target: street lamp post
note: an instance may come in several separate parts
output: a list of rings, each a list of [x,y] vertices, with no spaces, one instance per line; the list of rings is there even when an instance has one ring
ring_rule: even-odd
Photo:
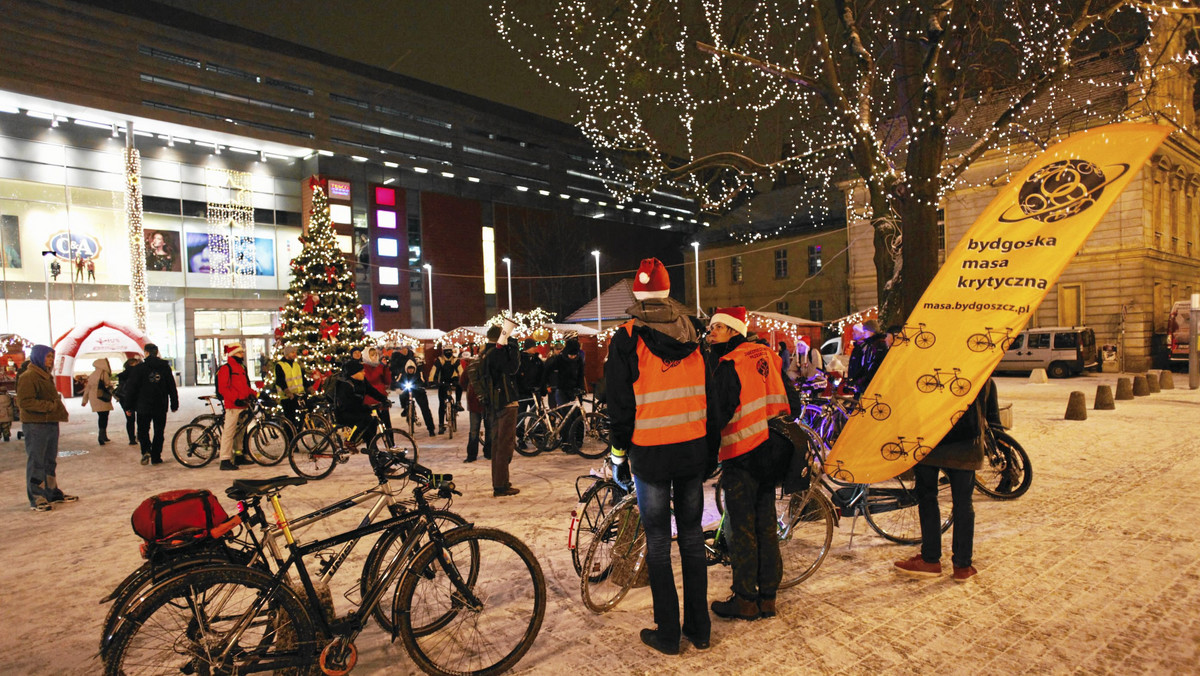
[[[512,290],[511,277],[511,258],[505,257],[501,260],[506,264],[507,272],[508,304],[509,305],[510,315],[514,314]]]
[[[699,260],[698,256],[699,242],[693,241],[691,245],[694,251],[695,282],[696,304],[696,312],[697,318],[701,316],[700,290],[699,273]]]
[[[1189,389],[1195,389],[1200,388],[1200,294],[1194,293],[1190,295],[1189,360]]]
[[[600,257],[600,250],[593,250],[591,253],[595,259],[596,271],[597,303],[597,331],[602,333],[602,317],[601,296],[600,265],[599,261]]]
[[[434,322],[433,307],[432,271],[431,264],[425,263],[423,266],[428,275],[429,299],[429,315],[430,327],[431,329],[435,328]]]
[[[47,312],[47,316],[49,339],[48,345],[54,346],[54,335],[52,327],[51,308],[49,289],[49,273],[47,269],[46,257],[50,256],[51,264],[54,260],[55,252],[52,250],[43,250],[41,253],[43,257],[43,267],[45,296]]]

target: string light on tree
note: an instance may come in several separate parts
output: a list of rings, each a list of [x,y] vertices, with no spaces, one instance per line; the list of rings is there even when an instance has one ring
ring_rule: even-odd
[[[124,152],[125,168],[125,208],[127,223],[127,233],[130,249],[131,273],[129,285],[130,299],[133,308],[135,325],[144,332],[147,327],[147,316],[148,294],[145,270],[145,248],[141,178],[140,152],[135,148],[127,147]]]

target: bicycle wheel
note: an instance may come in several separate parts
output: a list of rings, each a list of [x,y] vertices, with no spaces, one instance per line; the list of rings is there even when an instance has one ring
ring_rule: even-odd
[[[138,604],[146,598],[153,586],[172,579],[185,569],[196,568],[211,564],[234,563],[245,565],[250,562],[250,554],[242,550],[223,548],[207,548],[161,563],[146,562],[127,576],[104,600],[112,600],[102,627],[100,654],[102,658],[106,656],[116,632]]]
[[[309,665],[316,658],[318,647],[314,628],[307,612],[296,596],[286,585],[274,587],[272,576],[256,570],[234,565],[214,565],[189,571],[153,591],[134,611],[113,639],[105,668],[108,675],[247,673],[291,666]],[[230,630],[249,619],[239,636]]]
[[[937,377],[931,374],[924,374],[917,379],[916,385],[918,390],[924,393],[931,393],[939,387],[940,383]]]
[[[887,404],[880,402],[870,407],[870,414],[875,420],[880,421],[887,419],[891,413],[891,407]]]
[[[445,543],[429,542],[418,552],[397,593],[395,614],[404,645],[416,664],[429,674],[497,674],[512,668],[531,647],[542,625],[547,602],[545,581],[539,562],[527,546],[511,534],[490,528],[461,528],[445,534]],[[474,581],[464,569],[478,566]]]
[[[360,577],[360,590],[370,589],[378,580],[383,569],[408,543],[409,536],[416,521],[398,525],[383,532],[368,555]],[[402,580],[402,576],[397,576],[391,584],[390,589],[384,591],[380,596],[381,600],[372,611],[372,615],[383,629],[390,634],[394,633],[394,617],[392,613],[395,595]],[[469,525],[465,519],[455,513],[444,510],[434,510],[433,517],[440,531],[444,533],[456,528]],[[418,541],[411,551],[413,555],[423,546],[424,542]],[[471,581],[478,570],[478,562],[473,564]]]
[[[973,352],[983,352],[993,345],[986,334],[978,333],[968,337],[967,342],[967,348]]]
[[[413,438],[400,429],[390,428],[381,428],[371,441],[369,450],[372,456],[383,451],[394,452],[403,452],[408,459],[415,463],[418,459],[418,447]]]
[[[996,499],[1009,500],[1017,498],[1027,492],[1032,483],[1032,470],[1028,454],[1011,436],[999,431],[993,431],[996,448],[985,455],[984,467],[975,473],[975,486],[981,493]]]
[[[884,538],[900,544],[917,544],[922,542],[913,473],[909,471],[895,478],[869,486],[863,501],[864,514],[869,525]],[[946,515],[939,531],[944,533],[951,525],[953,517],[949,481],[942,473],[939,477],[939,505],[941,514]]]
[[[932,346],[936,341],[936,336],[932,333],[928,331],[921,331],[914,337],[914,342],[918,348],[926,349]]]
[[[949,387],[952,394],[961,397],[968,393],[971,387],[971,383],[968,379],[960,377],[956,377],[949,383]]]
[[[294,471],[300,476],[310,479],[320,479],[329,475],[334,469],[339,451],[339,444],[331,435],[319,430],[304,430],[295,437],[288,451],[289,462]]]
[[[253,459],[258,464],[264,466],[273,466],[279,464],[288,453],[288,439],[295,436],[289,434],[283,426],[277,422],[256,422],[245,434],[243,438],[243,452]]]
[[[220,438],[214,430],[219,427],[199,424],[187,424],[180,428],[173,437],[171,445],[173,455],[181,465],[191,468],[200,468],[212,461],[219,453]]]
[[[881,456],[888,461],[894,461],[907,455],[907,454],[900,445],[894,442],[889,442],[884,444],[880,448]]]
[[[787,588],[798,584],[812,575],[820,566],[830,550],[834,531],[834,517],[832,504],[821,490],[810,490],[800,493],[792,494],[786,510],[779,514],[778,533],[783,575],[779,587]]]
[[[581,593],[584,604],[593,612],[602,613],[614,608],[635,584],[641,575],[645,563],[646,541],[635,496],[631,495],[621,501],[599,525],[584,560],[581,576]]]
[[[543,452],[549,451],[558,447],[561,440],[553,433],[546,417],[534,415],[528,420],[525,432],[526,448],[517,447],[517,451],[523,455],[531,457]]]
[[[609,451],[610,443],[609,438],[609,422],[606,415],[593,412],[584,413],[586,417],[586,427],[582,417],[576,416],[567,437],[579,446],[574,450],[580,455],[589,459],[598,459],[604,457]]]
[[[626,495],[626,491],[612,480],[600,480],[595,483],[583,494],[579,503],[574,510],[572,531],[569,535],[569,542],[573,545],[571,548],[572,562],[578,576],[583,571],[583,560],[588,551],[601,523],[621,499]]]
[[[545,435],[544,421],[533,411],[526,411],[518,417],[516,425],[516,436],[517,442],[515,449],[518,454],[528,457],[535,456],[542,452],[541,447],[543,443],[539,442]]]

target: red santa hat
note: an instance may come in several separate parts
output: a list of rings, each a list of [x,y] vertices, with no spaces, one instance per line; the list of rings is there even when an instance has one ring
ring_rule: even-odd
[[[669,296],[670,288],[669,276],[663,264],[656,258],[642,259],[633,284],[633,294],[636,300],[659,299],[664,299]]]
[[[720,323],[726,325],[746,337],[748,328],[746,320],[747,314],[745,307],[741,306],[736,307],[718,308],[714,313],[710,319],[709,325]]]
[[[239,352],[244,355],[245,353],[244,347],[239,343],[232,343],[224,345],[224,355],[227,357]]]

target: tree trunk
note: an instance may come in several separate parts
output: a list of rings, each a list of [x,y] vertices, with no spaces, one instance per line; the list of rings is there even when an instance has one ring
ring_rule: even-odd
[[[910,140],[906,170],[908,192],[897,203],[903,240],[903,282],[899,287],[898,319],[902,321],[909,316],[938,271],[938,239],[939,175],[945,151],[945,130],[939,125],[931,124]]]

